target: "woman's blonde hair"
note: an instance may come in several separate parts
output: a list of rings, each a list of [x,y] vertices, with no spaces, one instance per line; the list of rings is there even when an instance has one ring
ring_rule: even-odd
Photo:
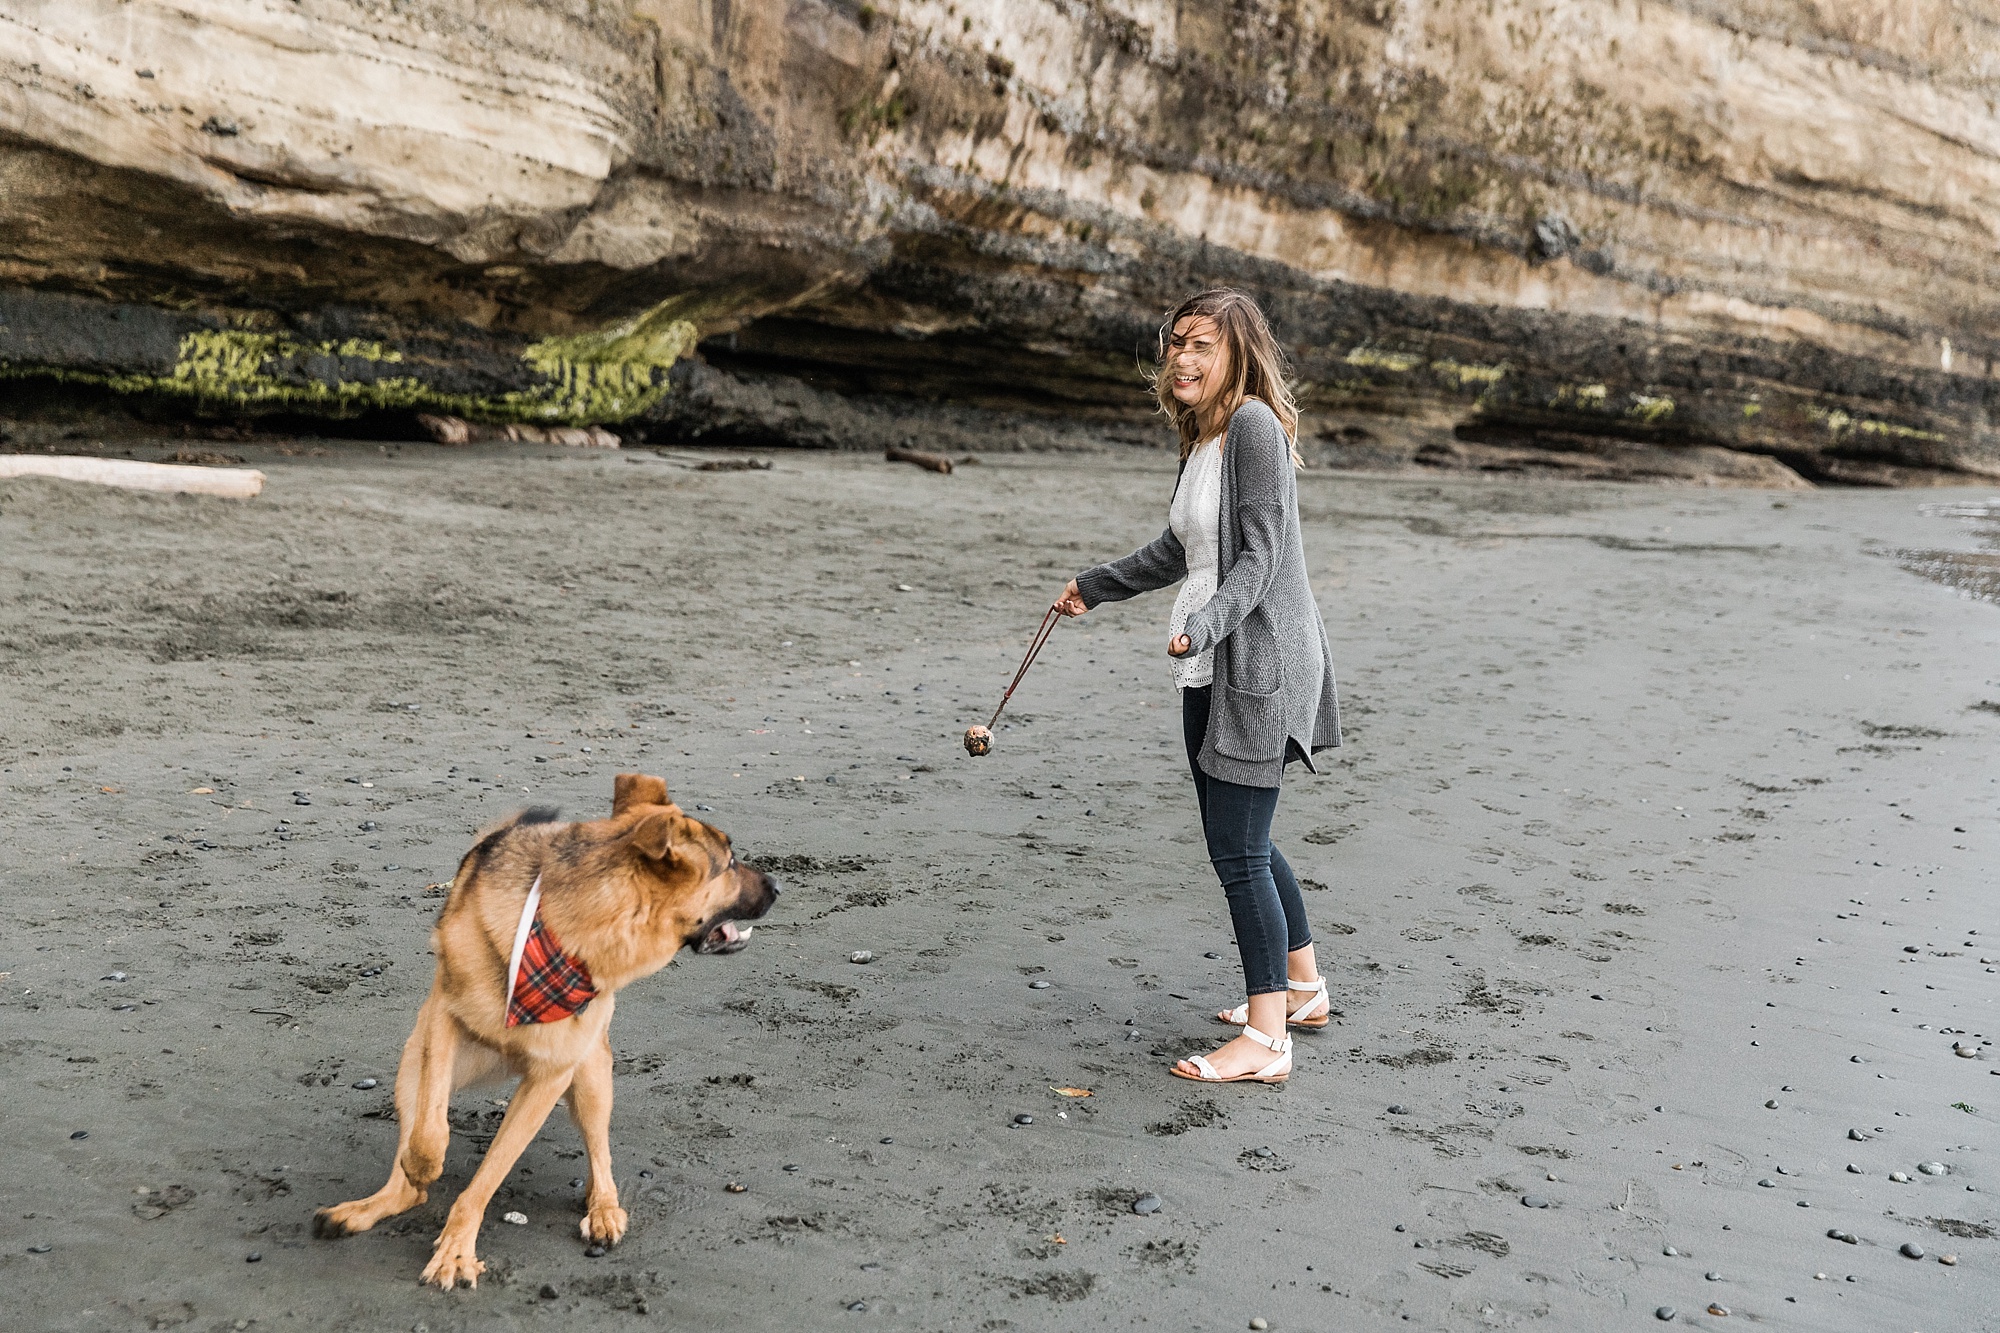
[[[1260,308],[1250,296],[1233,288],[1211,288],[1189,297],[1171,311],[1159,330],[1159,357],[1147,376],[1161,411],[1175,426],[1180,442],[1180,453],[1183,460],[1202,442],[1198,411],[1173,397],[1169,349],[1175,326],[1191,316],[1211,318],[1218,325],[1221,346],[1227,350],[1229,377],[1223,399],[1225,421],[1250,398],[1259,399],[1274,412],[1290,443],[1294,467],[1305,466],[1297,446],[1298,409],[1289,384],[1289,362]]]

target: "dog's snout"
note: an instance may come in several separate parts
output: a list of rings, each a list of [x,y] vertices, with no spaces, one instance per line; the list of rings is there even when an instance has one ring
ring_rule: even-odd
[[[746,899],[759,899],[766,907],[781,894],[781,886],[776,877],[759,867],[748,863],[736,862],[734,868],[740,873],[738,883],[744,886]]]
[[[773,907],[781,892],[781,886],[775,877],[755,866],[741,863],[738,868],[737,884],[739,893],[737,911],[740,919],[759,919]]]

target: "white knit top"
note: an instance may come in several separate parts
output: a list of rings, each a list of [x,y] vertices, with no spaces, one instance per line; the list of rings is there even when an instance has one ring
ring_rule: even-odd
[[[1187,574],[1172,608],[1170,634],[1175,637],[1184,633],[1187,619],[1212,599],[1218,586],[1219,514],[1222,475],[1221,436],[1198,445],[1188,459],[1170,508],[1169,525],[1184,549]],[[1213,648],[1172,662],[1174,684],[1181,689],[1210,685],[1213,675]]]

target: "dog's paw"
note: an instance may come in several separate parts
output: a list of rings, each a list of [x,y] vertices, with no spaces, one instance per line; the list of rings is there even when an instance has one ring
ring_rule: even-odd
[[[475,1248],[472,1242],[461,1242],[447,1234],[440,1237],[434,1256],[421,1275],[420,1282],[449,1292],[460,1285],[476,1289],[478,1276],[485,1271],[486,1265],[475,1257]]]
[[[614,1246],[621,1240],[628,1228],[628,1213],[615,1202],[591,1207],[579,1226],[583,1240]]]
[[[374,1225],[375,1218],[369,1215],[368,1200],[357,1200],[320,1209],[315,1212],[313,1219],[313,1235],[323,1239],[339,1239],[368,1230]]]
[[[372,1196],[322,1208],[314,1214],[313,1231],[318,1238],[337,1239],[367,1231],[384,1219],[422,1204],[428,1199],[426,1192],[407,1185],[397,1188],[394,1181],[383,1190]]]

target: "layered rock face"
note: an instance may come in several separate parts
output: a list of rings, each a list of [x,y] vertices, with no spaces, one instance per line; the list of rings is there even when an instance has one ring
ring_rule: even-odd
[[[1225,282],[1256,291],[1297,361],[1313,450],[1328,461],[1891,484],[2000,473],[1992,316],[2000,194],[2000,19],[1962,0],[1018,0],[953,3],[733,0],[13,0],[0,14],[0,375],[83,385],[211,411],[449,411],[486,420],[606,424],[678,437],[838,444],[895,430],[1056,441],[1080,431],[1129,436],[1147,408],[1139,372],[1163,309],[1194,287]]]

